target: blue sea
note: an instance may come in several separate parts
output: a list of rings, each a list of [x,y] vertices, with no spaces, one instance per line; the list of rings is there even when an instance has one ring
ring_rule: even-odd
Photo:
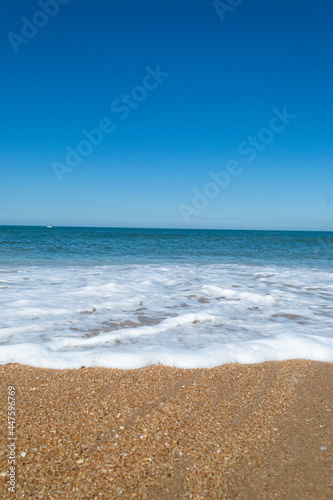
[[[333,362],[333,233],[323,232],[200,230],[101,228],[60,228],[0,226],[0,364],[18,363],[51,368],[77,368],[83,366],[99,366],[119,368],[136,368],[158,363],[185,368],[210,367],[232,362],[249,363],[298,358]]]

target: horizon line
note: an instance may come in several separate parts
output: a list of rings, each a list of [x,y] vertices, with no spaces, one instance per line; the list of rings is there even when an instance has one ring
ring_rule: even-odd
[[[234,228],[199,228],[165,227],[144,227],[122,226],[85,226],[59,225],[53,226],[52,224],[52,229],[62,228],[81,229],[125,229],[148,230],[168,230],[191,231],[242,231],[265,232],[326,232],[331,233],[333,230],[307,229],[256,229]],[[14,224],[0,224],[0,227],[17,228],[49,228],[45,225]]]

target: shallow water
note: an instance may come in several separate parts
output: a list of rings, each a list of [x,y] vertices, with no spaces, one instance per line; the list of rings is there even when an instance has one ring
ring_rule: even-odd
[[[19,228],[1,227],[0,235],[0,364],[16,362],[37,366],[59,368],[98,366],[132,368],[158,363],[182,367],[209,367],[231,362],[251,363],[272,360],[299,358],[333,361],[333,233],[237,231],[203,231],[65,228]]]

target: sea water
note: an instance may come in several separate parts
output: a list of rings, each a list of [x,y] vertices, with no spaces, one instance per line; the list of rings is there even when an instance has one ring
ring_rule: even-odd
[[[141,229],[4,227],[0,228],[0,364],[17,363],[58,369],[97,366],[120,368],[136,368],[158,363],[185,368],[210,367],[232,362],[247,363],[300,358],[333,362],[333,233],[307,232]]]

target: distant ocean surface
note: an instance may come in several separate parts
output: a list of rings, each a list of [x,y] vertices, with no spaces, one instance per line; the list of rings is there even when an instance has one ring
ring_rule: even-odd
[[[136,368],[158,363],[185,368],[212,367],[231,362],[246,363],[301,358],[333,362],[333,233],[313,232],[132,229],[19,227],[0,226],[0,364],[17,363],[53,368],[78,368],[82,366],[99,366],[119,368]]]

